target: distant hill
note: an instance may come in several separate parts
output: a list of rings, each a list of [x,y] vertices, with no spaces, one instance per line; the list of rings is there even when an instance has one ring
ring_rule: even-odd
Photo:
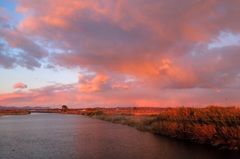
[[[13,106],[0,106],[0,110],[10,110],[14,109],[23,110],[28,110],[32,109],[36,110],[47,109],[53,109],[49,107],[48,107],[34,106],[36,107],[28,106],[19,107]]]

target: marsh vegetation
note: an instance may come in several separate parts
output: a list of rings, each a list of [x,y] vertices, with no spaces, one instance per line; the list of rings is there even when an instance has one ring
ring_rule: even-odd
[[[140,130],[147,131],[157,134],[167,135],[168,136],[191,141],[203,144],[209,144],[223,149],[240,150],[240,108],[236,107],[220,107],[213,106],[205,108],[188,108],[184,107],[174,108],[170,108],[155,112],[151,113],[144,113],[141,115],[138,110],[126,112],[116,111],[111,111],[97,110],[85,112],[84,115],[87,115],[99,119],[116,123],[119,123],[135,127]]]

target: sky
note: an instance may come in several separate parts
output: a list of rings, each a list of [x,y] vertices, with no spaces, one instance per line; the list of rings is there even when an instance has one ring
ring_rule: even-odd
[[[142,0],[73,0],[69,1],[63,0],[0,0],[0,106],[45,106],[56,108],[66,105],[71,108],[98,107],[124,107],[128,106],[151,107],[176,107],[180,106],[203,107],[212,105],[225,106],[240,106],[240,0],[228,0]]]

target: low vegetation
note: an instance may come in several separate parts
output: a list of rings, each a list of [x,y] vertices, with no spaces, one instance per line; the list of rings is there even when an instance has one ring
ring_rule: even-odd
[[[169,136],[181,139],[189,140],[195,142],[203,144],[209,144],[223,149],[240,150],[240,108],[236,107],[219,107],[211,106],[213,107],[201,108],[187,108],[183,107],[177,108],[171,108],[159,111],[158,114],[154,113],[153,114],[135,115],[133,110],[130,114],[119,113],[119,111],[112,111],[112,113],[105,113],[104,110],[98,111],[89,111],[84,115],[86,115],[103,120],[127,125],[138,128],[140,130],[149,131],[156,134],[160,134]]]
[[[234,150],[240,150],[240,108],[232,107],[208,107],[206,108],[175,108],[166,110],[157,115],[155,119],[151,123],[151,131],[155,133],[163,134],[183,139],[186,139],[200,143],[210,144],[222,148],[226,148]]]

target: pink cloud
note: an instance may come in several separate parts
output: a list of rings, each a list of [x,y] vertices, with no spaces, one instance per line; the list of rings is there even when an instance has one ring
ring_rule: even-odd
[[[20,82],[15,84],[14,84],[13,88],[16,88],[14,89],[18,88],[22,89],[27,88],[27,85],[24,84]]]
[[[111,87],[111,88],[116,89],[114,88],[128,89],[132,88],[132,85],[128,83],[126,83],[122,84],[118,82],[114,82]]]
[[[39,36],[43,38],[54,47],[62,48],[65,53],[59,54],[54,54],[50,57],[53,62],[64,67],[84,67],[96,72],[104,70],[118,72],[121,74],[130,74],[136,76],[143,76],[148,75],[155,78],[158,76],[159,69],[165,70],[170,66],[167,64],[161,65],[159,61],[170,58],[175,62],[182,55],[189,55],[198,43],[206,43],[217,37],[220,31],[228,30],[234,32],[239,31],[235,19],[239,18],[239,14],[231,14],[239,12],[236,6],[240,3],[236,1],[229,2],[212,0],[207,2],[189,1],[180,2],[176,1],[152,1],[140,0],[145,5],[140,5],[137,0],[129,1],[109,2],[107,3],[103,0],[94,0],[81,2],[77,1],[56,3],[55,1],[45,0],[45,2],[49,6],[41,5],[36,5],[36,1],[19,0],[19,11],[26,14],[27,10],[30,12],[21,23],[18,28],[20,32],[26,32],[31,36]],[[14,44],[17,40],[14,41],[9,38],[9,42]],[[69,54],[66,50],[70,50]],[[236,25],[229,25],[234,23]]]

